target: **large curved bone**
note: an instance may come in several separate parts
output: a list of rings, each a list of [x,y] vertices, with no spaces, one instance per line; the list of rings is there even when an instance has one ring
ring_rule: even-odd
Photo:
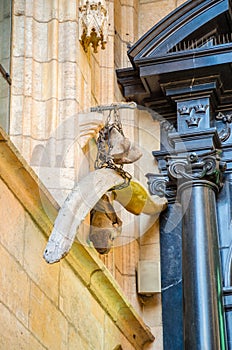
[[[57,262],[69,252],[74,241],[76,234],[78,228],[88,214],[95,206],[106,192],[113,187],[121,184],[125,181],[119,174],[112,169],[102,168],[90,173],[77,184],[65,201],[59,212],[54,224],[54,226],[44,253],[45,260],[49,263],[53,263]],[[167,201],[163,198],[156,197],[153,199],[142,185],[136,181],[131,181],[130,187],[120,190],[115,190],[116,199],[129,211],[137,215],[143,212],[150,215],[160,212],[165,209]]]
[[[102,168],[90,173],[77,184],[67,198],[61,208],[55,221],[54,226],[44,253],[44,259],[49,263],[57,262],[69,252],[74,241],[76,234],[78,228],[90,211],[107,191],[113,187],[124,183],[124,179],[116,172],[112,169]]]

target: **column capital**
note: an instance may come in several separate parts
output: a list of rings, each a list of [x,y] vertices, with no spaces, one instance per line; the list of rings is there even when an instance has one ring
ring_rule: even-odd
[[[161,174],[155,174],[149,173],[145,175],[148,179],[148,184],[149,192],[153,195],[157,195],[161,197],[166,197],[169,203],[171,203],[175,202],[177,191],[177,187],[174,181],[170,181],[169,177]]]
[[[209,186],[209,183],[217,192],[223,187],[223,174],[226,169],[226,162],[220,160],[220,151],[215,150],[205,153],[198,154],[195,152],[190,152],[183,155],[166,155],[165,159],[163,159],[166,163],[166,172],[162,174],[154,174],[150,173],[146,174],[149,190],[152,195],[165,196],[168,200],[169,204],[175,202],[177,193],[181,188],[186,188],[186,186],[204,185]]]
[[[220,160],[220,152],[216,150],[210,152],[199,154],[195,152],[190,152],[185,155],[171,156],[167,156],[167,164],[168,176],[173,180],[178,182],[178,186],[186,182],[193,182],[199,180],[205,180],[213,183],[220,189],[223,184],[223,179],[222,177],[223,173],[226,169],[226,163]]]

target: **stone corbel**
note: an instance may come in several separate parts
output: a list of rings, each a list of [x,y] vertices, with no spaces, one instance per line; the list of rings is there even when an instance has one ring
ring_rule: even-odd
[[[107,43],[108,27],[108,12],[106,8],[105,0],[100,1],[90,0],[83,0],[79,9],[79,38],[80,42],[83,47],[85,52],[87,52],[90,45],[93,47],[94,53],[97,53],[97,49],[100,42],[101,46],[101,49],[105,49],[106,41]]]

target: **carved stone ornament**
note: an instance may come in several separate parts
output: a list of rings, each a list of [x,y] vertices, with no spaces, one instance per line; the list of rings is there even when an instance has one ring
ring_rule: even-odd
[[[200,155],[195,154],[197,153],[191,153],[184,157],[180,156],[172,157],[168,157],[168,171],[169,175],[172,179],[181,180],[198,180],[202,179],[211,181],[221,188],[222,184],[222,174],[226,169],[226,163],[220,161],[219,154],[215,151],[207,153]]]
[[[190,115],[192,108],[187,106],[184,106],[180,108],[179,107],[178,111],[180,115]]]
[[[206,109],[207,110],[209,106],[208,105],[198,104],[200,105],[196,105],[193,107],[195,111],[195,113],[206,113]]]
[[[160,174],[155,174],[149,173],[145,175],[148,179],[148,185],[149,191],[152,195],[156,195],[162,197],[166,197],[168,201],[168,202],[172,202],[175,200],[177,192],[177,188],[175,183],[173,183],[173,181],[170,182],[169,178]]]
[[[169,132],[174,132],[175,130],[175,129],[174,125],[169,122],[165,120],[166,121],[161,121],[161,127],[164,131]]]
[[[108,13],[106,7],[105,1],[98,1],[90,0],[88,1],[83,1],[81,6],[79,8],[79,38],[80,42],[83,47],[85,52],[87,52],[90,45],[91,44],[95,53],[97,53],[97,48],[101,42],[101,48],[104,49],[107,41],[108,29]]]
[[[216,120],[220,120],[225,124],[225,128],[222,129],[219,133],[219,137],[222,142],[224,142],[228,140],[231,134],[231,128],[230,124],[232,123],[232,114],[224,114],[220,112],[219,112],[217,116],[215,118]]]

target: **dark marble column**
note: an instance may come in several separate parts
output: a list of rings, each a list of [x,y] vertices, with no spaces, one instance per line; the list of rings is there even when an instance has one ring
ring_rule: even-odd
[[[187,182],[179,187],[183,213],[182,226],[182,252],[183,292],[184,310],[183,314],[184,326],[184,349],[189,350],[217,350],[226,349],[223,314],[222,299],[222,292],[220,262],[218,242],[218,235],[215,194],[218,189],[216,185],[211,182],[202,180],[196,180],[193,182]]]
[[[161,255],[160,253],[161,265],[162,311],[163,335],[163,346],[164,350],[183,350],[183,324],[182,291],[182,249],[181,206],[176,203],[170,203],[166,211],[161,214],[160,227],[160,245]]]
[[[223,311],[223,302],[221,270],[218,239],[218,229],[216,205],[216,194],[219,190],[221,186],[221,175],[224,170],[224,163],[221,163],[216,151],[199,155],[195,153],[190,154],[186,157],[182,156],[170,158],[168,162],[168,169],[170,178],[177,180],[178,192],[179,200],[182,207],[182,266],[183,288],[183,318],[184,350],[220,350],[227,349],[225,337],[225,325]]]

